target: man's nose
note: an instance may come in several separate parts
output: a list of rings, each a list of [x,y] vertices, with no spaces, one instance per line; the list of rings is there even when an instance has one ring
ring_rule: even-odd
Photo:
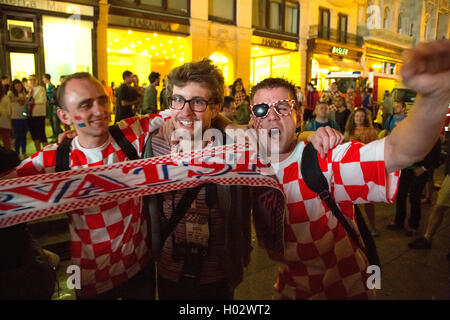
[[[280,119],[279,116],[275,110],[275,108],[274,107],[270,107],[268,113],[268,117],[267,115],[268,120],[278,120]]]

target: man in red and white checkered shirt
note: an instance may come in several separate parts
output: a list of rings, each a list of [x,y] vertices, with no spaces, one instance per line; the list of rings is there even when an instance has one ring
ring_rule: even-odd
[[[132,299],[154,299],[154,269],[147,243],[147,231],[146,217],[141,214],[142,197],[126,200],[119,199],[110,203],[74,211],[68,213],[71,238],[71,249],[72,263],[81,269],[81,289],[76,291],[79,298]],[[109,100],[101,84],[87,72],[70,75],[61,86],[59,99],[61,107],[58,111],[58,116],[64,124],[74,126],[77,136],[72,140],[69,167],[73,169],[117,163],[127,160],[127,156],[110,134],[108,128],[110,119]],[[140,155],[145,142],[151,133],[165,121],[160,115],[149,115],[131,118],[121,121],[118,126]],[[54,172],[55,168],[57,144],[52,144],[22,162],[14,172],[17,176],[23,176]]]
[[[352,240],[322,200],[308,188],[302,178],[300,166],[304,144],[295,140],[296,117],[294,111],[295,87],[285,80],[269,78],[256,85],[252,91],[252,124],[258,129],[265,129],[258,133],[268,135],[269,141],[275,140],[279,147],[279,162],[271,164],[286,195],[288,209],[284,223],[284,253],[276,286],[279,299],[368,299],[370,294],[366,284],[368,261],[366,256]],[[379,201],[392,202],[396,193],[400,169],[422,159],[434,145],[444,121],[450,97],[450,62],[447,58],[450,54],[450,40],[442,40],[422,45],[411,51],[410,60],[403,66],[402,73],[405,84],[418,93],[415,107],[409,116],[387,138],[364,145],[358,142],[348,142],[328,152],[328,146],[324,145],[319,158],[320,167],[328,181],[332,196],[354,229],[358,231],[352,204]],[[330,141],[335,138],[330,132]]]

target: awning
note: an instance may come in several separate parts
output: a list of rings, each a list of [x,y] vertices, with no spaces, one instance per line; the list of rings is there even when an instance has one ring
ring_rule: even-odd
[[[339,67],[340,71],[364,71],[364,69],[362,65],[355,61],[354,60],[344,59],[343,60],[330,58],[322,57],[318,57],[315,55],[312,57],[319,63],[319,67],[322,68],[326,68],[330,69],[332,67]]]

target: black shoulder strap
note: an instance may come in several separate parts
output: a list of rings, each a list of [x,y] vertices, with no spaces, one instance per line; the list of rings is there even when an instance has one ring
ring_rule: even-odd
[[[70,169],[69,164],[70,166],[70,161],[71,145],[72,139],[64,139],[59,145],[57,148],[56,153],[55,171],[58,172],[66,171]]]
[[[355,244],[357,244],[366,255],[371,265],[377,265],[381,267],[381,265],[375,243],[366,225],[359,209],[356,205],[355,214],[357,225],[364,243],[365,249],[361,244],[357,235],[353,227],[351,227],[348,221],[344,216],[328,191],[329,185],[319,165],[317,153],[313,145],[310,142],[305,148],[302,155],[301,172],[304,180],[308,188],[319,195],[345,229],[348,234]]]
[[[117,143],[124,152],[129,160],[134,160],[139,159],[138,153],[132,144],[125,136],[122,131],[117,124],[116,124],[109,127],[109,131],[112,136]]]
[[[192,188],[186,190],[181,199],[177,205],[164,229],[162,230],[161,235],[162,242],[161,243],[162,247],[164,245],[165,241],[168,237],[173,231],[177,225],[185,215],[192,203],[196,198],[199,192],[203,185],[199,185],[199,186]]]
[[[305,148],[302,155],[301,168],[302,176],[308,188],[319,195],[321,199],[325,202],[333,214],[345,229],[351,238],[357,245],[361,246],[359,239],[354,229],[350,225],[331,196],[328,190],[329,186],[327,181],[320,168],[317,156],[317,152],[312,144],[310,142]]]

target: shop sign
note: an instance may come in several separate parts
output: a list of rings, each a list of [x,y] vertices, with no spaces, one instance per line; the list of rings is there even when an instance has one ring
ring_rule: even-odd
[[[189,34],[188,26],[180,24],[174,24],[153,20],[140,18],[128,17],[113,15],[109,15],[109,25],[114,25],[143,29],[160,32],[173,33],[180,33]]]
[[[298,44],[296,42],[284,41],[275,39],[267,38],[256,36],[252,36],[252,44],[256,44],[274,48],[281,49],[295,50],[295,52],[298,48]]]
[[[75,4],[70,3],[60,2],[45,0],[0,0],[0,4],[3,4],[13,6],[30,8],[35,9],[73,14],[90,16],[94,15],[93,7]]]
[[[349,50],[345,48],[342,48],[333,46],[331,52],[337,54],[343,55],[347,55]]]

